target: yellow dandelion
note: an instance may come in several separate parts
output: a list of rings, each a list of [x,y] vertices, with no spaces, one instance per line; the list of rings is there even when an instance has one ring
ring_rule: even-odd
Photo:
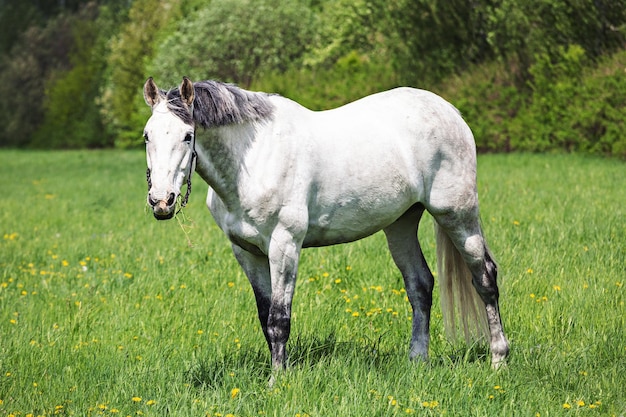
[[[233,388],[231,391],[231,398],[233,398],[233,399],[240,393],[240,389],[238,388]]]
[[[146,405],[151,406],[156,404],[156,401],[154,400],[148,400],[146,403]]]
[[[142,401],[142,398],[137,396],[133,396],[131,400],[134,402],[138,403]]]
[[[335,284],[338,284],[342,282],[343,281],[339,278],[338,278],[334,280]]]
[[[585,402],[582,400],[578,400],[577,403],[578,407],[583,407],[585,406]]]
[[[553,288],[555,291],[561,291],[561,287],[558,285],[554,285]]]
[[[571,405],[568,403],[563,403],[562,407],[565,409],[571,409]]]

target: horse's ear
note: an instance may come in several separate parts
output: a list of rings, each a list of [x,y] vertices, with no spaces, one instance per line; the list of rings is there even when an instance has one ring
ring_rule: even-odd
[[[145,101],[150,107],[154,107],[160,100],[160,94],[159,90],[154,81],[152,77],[149,77],[145,83],[144,88],[144,97]]]
[[[183,80],[179,88],[182,101],[183,101],[190,109],[192,105],[194,100],[194,89],[193,84],[189,78],[183,76]]]

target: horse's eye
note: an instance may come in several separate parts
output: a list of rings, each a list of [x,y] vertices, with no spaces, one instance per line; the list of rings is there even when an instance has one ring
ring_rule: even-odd
[[[144,142],[147,144],[149,142],[148,135],[149,134],[145,133],[143,134]]]
[[[188,132],[185,136],[184,141],[185,143],[189,143],[191,142],[193,138],[193,134],[189,133]]]

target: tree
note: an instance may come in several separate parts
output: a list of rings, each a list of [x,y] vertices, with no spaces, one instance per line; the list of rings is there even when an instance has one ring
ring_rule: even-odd
[[[122,26],[118,36],[113,39],[108,62],[109,71],[102,99],[102,115],[109,128],[114,134],[116,147],[128,147],[141,143],[141,124],[146,120],[149,110],[142,105],[143,101],[141,90],[144,82],[147,77],[146,65],[152,58],[153,48],[162,30],[167,27],[168,23],[178,18],[179,12],[180,0],[169,0],[165,1],[151,0],[134,0],[128,15],[128,21]]]
[[[104,55],[106,34],[106,18],[98,17],[100,9],[92,2],[81,9],[72,19],[71,31],[72,37],[72,46],[68,55],[69,69],[55,71],[49,78],[46,84],[46,94],[43,101],[44,111],[44,119],[31,140],[31,145],[38,147],[71,148],[94,147],[104,147],[112,145],[111,137],[103,126],[97,102],[99,96],[105,65]]]
[[[25,146],[31,141],[32,135],[40,125],[44,117],[44,109],[43,104],[46,92],[46,84],[49,78],[54,72],[63,71],[69,69],[68,55],[72,45],[71,24],[71,18],[67,15],[63,15],[48,21],[45,27],[31,27],[22,34],[13,47],[10,54],[5,57],[4,64],[0,70],[0,96],[5,97],[0,102],[0,146]]]

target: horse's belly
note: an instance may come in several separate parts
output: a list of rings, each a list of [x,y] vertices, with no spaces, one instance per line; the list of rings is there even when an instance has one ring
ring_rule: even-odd
[[[355,241],[371,235],[383,229],[393,223],[415,203],[414,199],[407,198],[391,201],[382,199],[364,204],[362,200],[353,203],[339,204],[333,208],[317,209],[309,209],[309,225],[304,239],[303,246],[308,247],[326,246]]]

